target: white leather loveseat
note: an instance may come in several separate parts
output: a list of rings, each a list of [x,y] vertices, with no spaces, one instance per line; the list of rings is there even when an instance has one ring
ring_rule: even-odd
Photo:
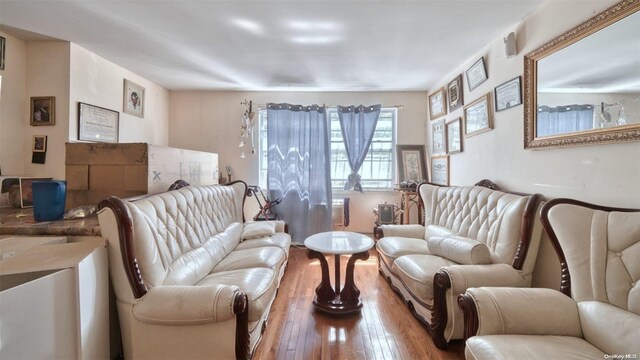
[[[540,196],[504,193],[484,186],[496,188],[495,184],[485,180],[483,186],[443,187],[426,183],[417,188],[425,210],[424,225],[381,225],[382,237],[376,245],[380,258],[380,272],[390,281],[393,288],[401,294],[418,319],[425,323],[437,347],[446,348],[450,340],[463,338],[463,315],[457,305],[457,296],[470,287],[485,286],[530,286],[532,272],[537,254],[542,229],[539,222],[534,222]]]
[[[114,197],[107,199],[100,204],[99,218],[102,234],[109,242],[110,273],[116,297],[125,358],[130,359],[192,359],[196,358],[239,359],[249,358],[259,340],[287,262],[291,238],[284,231],[284,222],[261,222],[273,230],[259,238],[242,241],[243,232],[248,228],[243,221],[243,206],[247,190],[245,182],[236,182],[228,185],[192,186],[132,201],[124,201]]]
[[[552,289],[533,288],[529,289],[485,287],[470,289],[458,299],[465,313],[466,360],[547,359],[637,359],[640,355],[640,209],[626,209],[605,207],[569,199],[555,199],[546,203],[541,214],[543,224],[560,259],[562,274],[560,292]]]

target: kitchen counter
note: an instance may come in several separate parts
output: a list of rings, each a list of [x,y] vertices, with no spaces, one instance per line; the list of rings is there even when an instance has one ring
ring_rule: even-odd
[[[101,236],[97,215],[93,215],[88,217],[79,219],[36,222],[33,215],[33,208],[20,209],[16,208],[0,208],[0,235],[48,235],[71,236]]]

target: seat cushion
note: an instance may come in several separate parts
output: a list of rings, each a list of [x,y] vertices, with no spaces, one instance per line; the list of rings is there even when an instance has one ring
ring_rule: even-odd
[[[214,267],[211,273],[233,270],[261,267],[273,269],[279,269],[286,259],[284,251],[278,247],[270,246],[266,246],[249,249],[235,250],[230,253]]]
[[[477,336],[469,338],[466,343],[465,356],[467,360],[475,359],[476,360],[506,360],[517,359],[521,360],[532,359],[552,359],[575,360],[596,359],[600,360],[605,359],[604,353],[597,348],[581,338],[564,336],[516,335],[487,335],[483,336]]]
[[[418,254],[430,254],[427,246],[427,242],[423,239],[400,237],[384,237],[378,241],[376,247],[381,257],[389,267],[392,267],[394,262],[397,258],[405,255]]]
[[[277,284],[275,272],[271,269],[265,268],[252,268],[246,269],[219,272],[208,275],[197,284],[197,286],[206,285],[214,285],[221,284],[238,286],[239,290],[247,294],[249,302],[249,321],[258,321],[268,308],[274,296],[277,289]]]
[[[281,248],[285,253],[285,255],[288,255],[289,249],[291,242],[291,238],[288,234],[284,233],[276,233],[271,236],[255,239],[246,240],[242,242],[237,246],[235,250],[241,250],[262,247],[269,246],[273,246]]]
[[[433,298],[433,281],[435,273],[442,267],[450,265],[455,265],[455,263],[444,258],[432,255],[407,255],[397,258],[393,265],[392,270],[402,281],[407,289],[416,297],[424,302],[431,302]]]

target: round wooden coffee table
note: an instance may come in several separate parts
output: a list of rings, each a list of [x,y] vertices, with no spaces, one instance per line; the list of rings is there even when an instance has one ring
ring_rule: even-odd
[[[354,268],[356,260],[366,260],[370,257],[368,250],[372,248],[375,242],[369,237],[358,233],[339,231],[334,232],[325,232],[313,235],[307,238],[304,243],[307,248],[307,258],[312,259],[318,259],[321,265],[322,277],[321,283],[316,289],[316,295],[313,302],[314,307],[321,312],[337,315],[349,314],[357,312],[363,307],[360,298],[360,292],[354,282]],[[352,254],[347,263],[344,288],[340,289],[340,257],[344,254]],[[335,254],[335,288],[331,287],[328,264],[324,254]]]

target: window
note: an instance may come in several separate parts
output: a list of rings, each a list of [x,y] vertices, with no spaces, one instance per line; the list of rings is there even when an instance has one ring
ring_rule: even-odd
[[[363,189],[368,190],[385,190],[393,188],[395,131],[395,127],[397,115],[397,108],[382,108],[380,114],[369,151],[359,172]],[[332,176],[332,187],[334,191],[343,189],[346,180],[351,171],[349,166],[337,112],[335,108],[329,108],[328,113],[330,121],[331,172]],[[260,109],[259,116],[260,138],[259,142],[260,164],[260,186],[266,189],[267,168],[268,164],[267,149],[267,111]]]

